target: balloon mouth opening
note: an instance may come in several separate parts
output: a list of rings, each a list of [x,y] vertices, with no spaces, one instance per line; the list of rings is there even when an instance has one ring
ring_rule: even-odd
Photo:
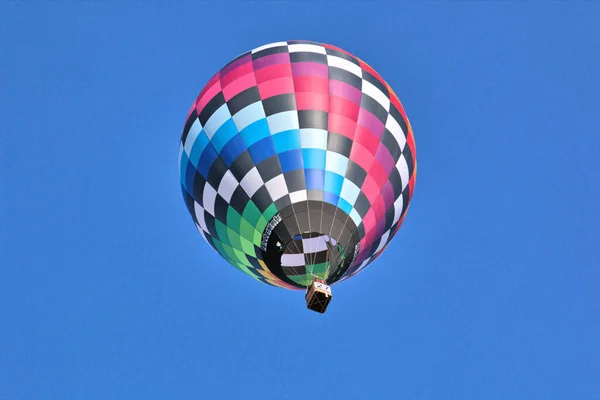
[[[347,214],[336,206],[320,201],[310,201],[302,203],[296,203],[284,208],[269,221],[264,231],[261,246],[261,254],[267,268],[278,278],[290,285],[299,288],[305,288],[311,285],[314,278],[322,279],[330,285],[340,280],[349,269],[358,250],[359,236],[359,231]]]
[[[284,273],[288,276],[294,276],[301,277],[302,282],[297,282],[309,287],[314,277],[326,281],[330,275],[339,265],[343,260],[343,247],[339,244],[337,239],[332,237],[328,234],[307,231],[301,234],[296,234],[284,245],[280,243],[281,255],[281,266]]]

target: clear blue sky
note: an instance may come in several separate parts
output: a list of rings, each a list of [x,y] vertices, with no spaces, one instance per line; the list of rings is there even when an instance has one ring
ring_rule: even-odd
[[[259,2],[132,2],[1,2],[0,15],[0,399],[462,399],[600,399],[600,285],[599,212],[600,4],[592,2],[337,2],[327,3]],[[397,92],[414,127],[419,165],[416,189],[405,223],[384,256],[356,277],[334,287],[334,300],[325,316],[305,310],[303,294],[262,285],[223,262],[198,234],[185,207],[179,187],[178,142],[189,107],[206,81],[233,56],[265,43],[290,39],[310,39],[340,46],[373,65]]]

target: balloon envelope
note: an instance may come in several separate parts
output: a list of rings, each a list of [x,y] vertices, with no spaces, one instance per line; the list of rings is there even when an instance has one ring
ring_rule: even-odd
[[[416,152],[412,129],[400,102],[388,84],[368,64],[345,51],[330,45],[306,41],[289,41],[267,44],[238,56],[213,76],[199,94],[188,115],[180,142],[180,173],[182,192],[191,217],[202,236],[229,263],[261,282],[290,289],[300,289],[309,285],[313,277],[319,277],[331,284],[351,277],[375,260],[390,242],[400,227],[412,196],[416,174]]]

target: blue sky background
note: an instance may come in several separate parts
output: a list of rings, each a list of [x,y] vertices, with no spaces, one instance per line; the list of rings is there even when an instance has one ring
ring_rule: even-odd
[[[600,399],[600,286],[599,213],[600,3],[591,2],[311,2],[132,2],[0,2],[0,399],[489,399]],[[303,294],[262,285],[222,261],[199,236],[181,198],[177,164],[178,142],[188,109],[206,81],[233,56],[265,43],[289,39],[309,39],[338,45],[370,63],[396,90],[414,127],[419,167],[415,194],[402,229],[381,259],[353,279],[334,287],[334,300],[325,316],[305,310]]]

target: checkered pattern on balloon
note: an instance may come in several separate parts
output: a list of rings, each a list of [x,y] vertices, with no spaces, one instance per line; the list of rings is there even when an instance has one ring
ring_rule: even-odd
[[[314,276],[333,284],[353,276],[375,260],[392,240],[403,221],[413,192],[416,174],[416,153],[412,129],[400,102],[388,84],[366,63],[345,51],[329,45],[306,41],[290,41],[269,44],[240,55],[211,78],[193,104],[187,118],[180,143],[180,172],[182,192],[188,209],[200,234],[230,264],[261,282],[290,289],[301,289],[309,286]]]

